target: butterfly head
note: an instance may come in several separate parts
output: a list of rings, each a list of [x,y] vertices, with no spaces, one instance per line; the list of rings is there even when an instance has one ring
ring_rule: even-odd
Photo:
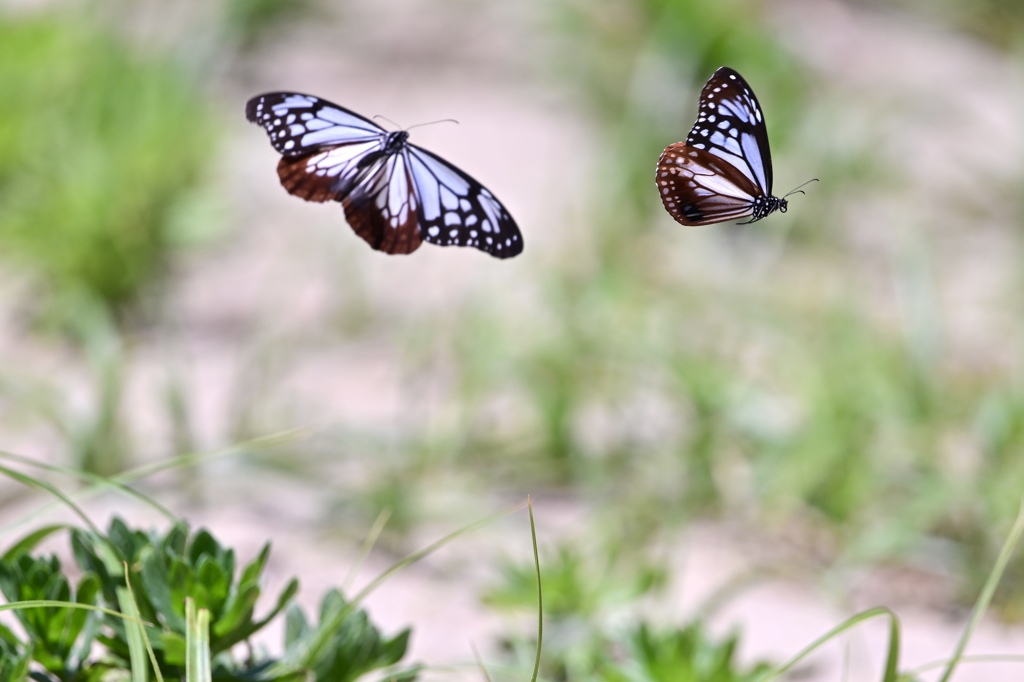
[[[753,208],[750,219],[743,224],[747,224],[758,221],[776,211],[782,213],[786,213],[788,209],[788,202],[786,197],[796,194],[806,194],[800,188],[810,183],[819,180],[816,178],[804,183],[780,198],[773,196],[761,196],[756,198],[753,203]]]
[[[788,210],[788,203],[786,199],[773,196],[758,196],[752,203],[752,211],[750,219],[740,224],[749,224],[761,220],[776,211],[784,213]]]
[[[382,151],[383,155],[388,156],[392,155],[400,151],[407,143],[409,134],[405,129],[387,133]]]

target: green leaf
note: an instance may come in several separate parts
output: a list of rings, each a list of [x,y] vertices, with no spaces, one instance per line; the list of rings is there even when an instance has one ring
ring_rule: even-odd
[[[31,550],[41,541],[57,531],[69,528],[64,524],[54,524],[42,527],[24,537],[9,548],[0,559],[2,563],[10,563],[18,556]]]
[[[219,613],[226,602],[230,591],[232,576],[227,570],[218,563],[214,556],[204,555],[198,558],[195,568],[195,578],[194,583],[198,583],[205,593],[202,601],[196,596],[197,608],[204,608],[215,613]]]
[[[287,610],[285,620],[285,624],[284,641],[286,652],[292,652],[297,655],[300,641],[309,637],[310,630],[310,626],[301,608],[295,605],[291,605]]]
[[[175,632],[184,633],[185,629],[184,608],[184,599],[189,593],[188,569],[176,557],[171,557],[172,566],[168,567],[159,549],[145,548],[140,552],[140,578],[145,592],[163,621]]]
[[[227,631],[218,642],[218,650],[226,649],[238,643],[247,639],[267,625],[272,620],[292,601],[299,590],[299,581],[293,578],[279,596],[275,606],[263,619],[256,621],[251,621],[252,611],[251,607],[247,613],[245,622],[240,622],[237,627]]]
[[[90,624],[94,624],[100,620],[99,615],[94,611],[83,609],[69,609],[67,627],[64,637],[68,644],[67,648],[68,654],[77,663],[83,661],[91,647],[93,636],[93,628],[86,628]],[[80,604],[97,605],[100,591],[100,584],[98,576],[90,573],[82,576],[76,588],[75,601]],[[87,630],[89,635],[83,635]]]
[[[278,600],[278,604],[267,618],[260,622],[252,622],[255,605],[260,593],[259,581],[269,556],[270,544],[266,543],[258,556],[243,569],[238,581],[231,586],[219,617],[214,623],[213,630],[216,643],[215,650],[225,647],[229,647],[247,638],[264,626],[270,618],[274,617],[294,595],[297,590],[297,582],[293,581]]]
[[[186,665],[187,657],[187,645],[185,636],[175,632],[164,632],[162,638],[162,644],[164,656],[167,663],[174,666],[183,667]]]
[[[224,565],[229,573],[234,573],[234,554],[232,550],[225,552],[219,544],[207,530],[201,529],[194,534],[189,542],[187,557],[190,564],[197,565],[201,558],[205,556],[221,561],[222,557]]]
[[[166,535],[163,540],[157,543],[162,551],[169,556],[184,556],[188,541],[188,528],[186,524],[182,523],[173,525]]]
[[[239,584],[244,584],[252,582],[257,582],[262,574],[268,560],[270,551],[270,543],[265,543],[258,556],[244,568],[239,579]]]

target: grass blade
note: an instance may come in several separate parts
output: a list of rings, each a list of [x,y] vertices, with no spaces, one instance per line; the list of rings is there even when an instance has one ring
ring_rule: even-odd
[[[538,545],[535,522],[531,500],[529,496],[527,498],[527,506],[529,515],[537,581],[538,619],[538,624],[537,645],[535,663],[531,682],[536,682],[538,676],[541,663],[542,644],[543,636],[543,607],[542,584]]]
[[[761,682],[766,682],[780,677],[813,652],[834,638],[862,622],[878,616],[888,616],[890,620],[890,636],[884,678],[884,682],[895,682],[899,679],[898,670],[898,664],[900,633],[899,620],[895,613],[886,607],[877,607],[854,615],[815,640],[788,661],[760,678]]]
[[[1022,500],[1016,519],[977,601],[967,625],[939,682],[948,682],[961,659],[964,651],[973,633],[991,602],[996,588],[1020,540],[1024,527],[1024,500]]]

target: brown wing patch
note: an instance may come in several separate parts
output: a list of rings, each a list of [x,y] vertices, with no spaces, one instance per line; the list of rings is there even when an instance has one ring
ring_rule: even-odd
[[[410,254],[422,244],[417,217],[414,211],[409,213],[405,221],[392,223],[385,213],[375,206],[375,199],[360,193],[354,192],[342,201],[346,217],[352,229],[374,249],[391,254]]]
[[[323,202],[339,199],[334,188],[337,181],[336,177],[312,171],[315,167],[312,162],[312,158],[317,155],[294,157],[282,157],[279,161],[277,169],[281,184],[290,193],[308,201]]]
[[[703,150],[690,147],[681,142],[667,146],[658,161],[656,180],[660,196],[667,211],[679,223],[689,226],[696,226],[737,219],[751,215],[753,208],[753,200],[760,192],[745,174],[718,157]]]

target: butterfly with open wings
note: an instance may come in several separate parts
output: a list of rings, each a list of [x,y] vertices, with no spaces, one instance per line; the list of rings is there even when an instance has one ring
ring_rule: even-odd
[[[684,225],[697,226],[749,217],[748,223],[756,222],[777,210],[784,213],[788,207],[786,196],[779,198],[772,195],[772,165],[766,127],[760,106],[751,88],[737,72],[727,67],[720,67],[701,91],[698,117],[685,142],[671,144],[663,152],[658,162],[656,182],[665,208],[676,221]]]
[[[251,98],[245,107],[248,120],[263,127],[276,150],[283,155],[278,164],[280,182],[288,192],[312,202],[340,201],[351,228],[375,249],[391,254],[409,254],[424,241],[443,246],[472,246],[501,259],[516,256],[524,249],[521,233],[508,211],[488,189],[459,169],[434,154],[408,142],[409,133],[405,130],[389,132],[370,120],[344,108],[314,96],[290,92],[273,92]]]

